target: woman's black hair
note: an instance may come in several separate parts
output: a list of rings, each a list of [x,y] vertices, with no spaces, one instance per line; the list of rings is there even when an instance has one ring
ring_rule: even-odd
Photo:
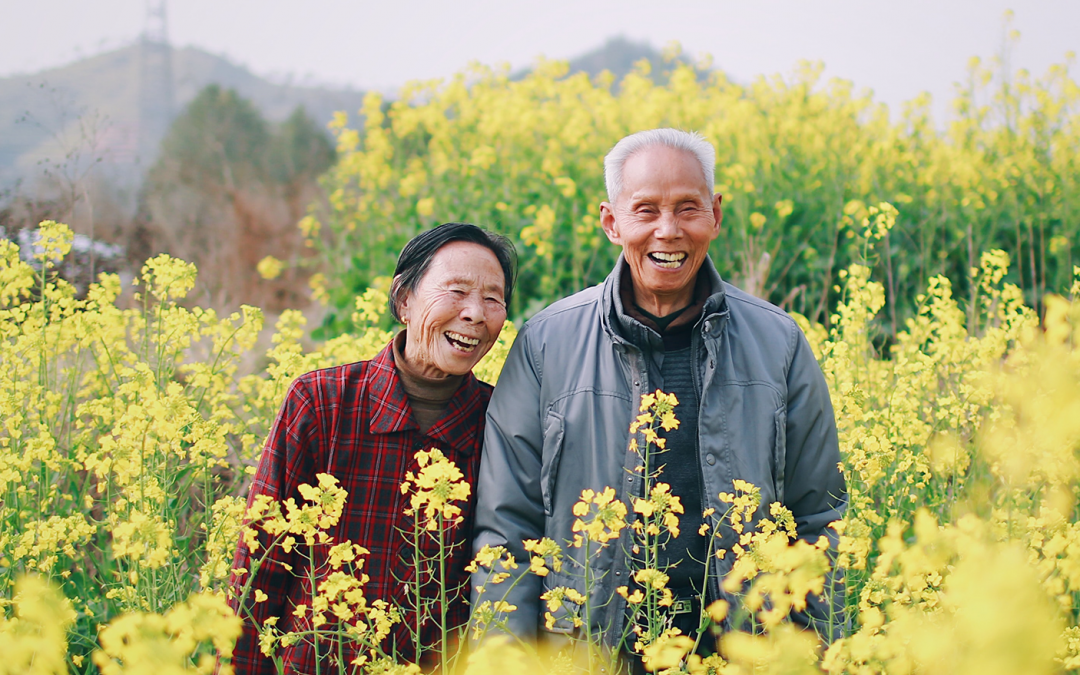
[[[504,301],[509,308],[515,283],[516,251],[509,238],[487,231],[470,223],[450,222],[421,233],[408,242],[403,249],[398,259],[389,296],[389,310],[396,321],[401,322],[397,304],[404,293],[413,291],[428,269],[436,252],[448,243],[459,241],[471,242],[488,248],[496,256],[504,276]]]

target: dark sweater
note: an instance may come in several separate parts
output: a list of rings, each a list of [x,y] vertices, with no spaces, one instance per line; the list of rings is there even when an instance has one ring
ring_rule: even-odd
[[[668,586],[678,593],[700,588],[704,572],[704,560],[707,554],[706,539],[698,534],[702,521],[701,472],[698,445],[698,414],[700,397],[692,372],[693,367],[689,342],[690,325],[685,327],[686,345],[676,349],[666,351],[660,370],[662,381],[657,384],[660,389],[675,395],[678,401],[675,412],[680,423],[678,428],[662,433],[666,440],[665,450],[657,457],[663,469],[658,480],[670,484],[672,493],[680,498],[684,511],[680,517],[679,536],[668,541],[661,551],[659,562],[662,570],[666,565],[670,578]],[[674,342],[665,335],[665,347]]]
[[[661,434],[666,440],[666,449],[657,456],[657,463],[664,468],[657,480],[671,485],[671,493],[679,497],[685,512],[679,516],[679,537],[668,540],[660,554],[659,566],[670,576],[668,585],[678,596],[704,592],[700,588],[705,570],[704,561],[707,554],[707,539],[697,534],[702,522],[702,482],[698,441],[699,385],[694,378],[691,346],[693,335],[709,294],[707,280],[699,274],[691,305],[663,317],[656,317],[634,303],[631,280],[628,273],[623,279],[621,298],[626,315],[656,332],[662,340],[662,350],[656,345],[638,345],[651,353],[651,361],[659,366],[652,374],[657,380],[652,387],[675,395],[678,401],[674,412],[680,423],[678,428]]]

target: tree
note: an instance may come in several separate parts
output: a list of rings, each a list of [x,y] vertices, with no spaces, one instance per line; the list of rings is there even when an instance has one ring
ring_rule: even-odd
[[[205,300],[219,307],[231,307],[243,302],[262,305],[273,311],[305,303],[301,239],[296,227],[306,204],[316,199],[318,191],[317,177],[334,162],[334,151],[327,137],[301,107],[275,130],[253,104],[231,90],[211,85],[201,91],[171,127],[163,141],[158,160],[149,172],[144,195],[144,216],[151,234],[150,248],[195,262],[200,270],[200,290],[209,297]],[[283,276],[268,283],[257,275],[256,264],[268,255],[291,262]]]

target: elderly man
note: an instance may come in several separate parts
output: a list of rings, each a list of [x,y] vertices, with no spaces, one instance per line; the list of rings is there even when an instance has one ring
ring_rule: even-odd
[[[815,542],[847,506],[834,418],[825,380],[802,332],[784,312],[723,282],[707,253],[722,224],[721,195],[713,193],[715,150],[698,134],[658,128],[623,138],[604,160],[608,200],[600,205],[601,224],[609,240],[623,251],[606,282],[550,305],[524,325],[507,359],[489,407],[480,472],[474,549],[503,545],[519,560],[529,559],[522,542],[547,536],[562,544],[574,539],[572,507],[584,491],[614,487],[624,504],[642,495],[641,432],[629,433],[643,396],[658,389],[677,395],[678,428],[667,433],[662,478],[685,507],[679,536],[670,540],[660,557],[675,595],[672,622],[691,635],[698,625],[700,606],[728,597],[720,584],[734,556],[707,559],[707,539],[697,535],[706,508],[722,514],[727,506],[717,498],[739,478],[760,488],[763,515],[772,501],[781,503],[793,513],[799,537]],[[632,584],[634,535],[629,527],[590,562],[596,586],[591,622],[609,647],[625,650],[626,602],[614,589]],[[516,606],[507,627],[523,640],[542,638],[545,633],[581,633],[569,620],[543,621],[542,592],[560,585],[583,589],[581,564],[566,563],[561,573],[522,577],[507,599]],[[827,629],[831,613],[824,602],[813,598],[808,612],[793,617],[795,621]],[[473,574],[474,601],[487,576],[481,571]],[[728,530],[720,544],[730,548],[735,536]],[[706,563],[711,567],[707,588],[701,588]],[[569,548],[568,555],[582,557],[581,549]]]

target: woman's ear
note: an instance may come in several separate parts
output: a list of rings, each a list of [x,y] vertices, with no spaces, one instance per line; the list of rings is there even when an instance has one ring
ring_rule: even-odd
[[[390,302],[395,306],[395,312],[403,324],[408,324],[407,314],[408,298],[409,294],[402,289],[401,282],[401,275],[399,274],[393,278],[390,288],[389,296]]]

